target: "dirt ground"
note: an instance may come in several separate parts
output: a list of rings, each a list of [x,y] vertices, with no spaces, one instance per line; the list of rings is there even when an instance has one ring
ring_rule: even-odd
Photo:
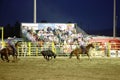
[[[120,80],[120,58],[92,58],[91,62],[90,60],[89,62],[88,58],[81,58],[81,61],[79,61],[75,58],[70,59],[67,57],[58,57],[55,59],[49,60],[51,61],[47,61],[41,57],[19,57],[19,60],[16,62],[15,63],[11,62],[7,63],[8,62],[2,62],[4,61],[0,60],[0,80]]]

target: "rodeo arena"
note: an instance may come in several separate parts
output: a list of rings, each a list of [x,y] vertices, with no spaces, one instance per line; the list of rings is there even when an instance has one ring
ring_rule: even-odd
[[[0,64],[0,80],[119,80],[120,78],[119,73],[120,75],[120,38],[116,37],[100,36],[90,35],[78,27],[76,23],[21,23],[21,34],[22,38],[17,38],[14,36],[4,39],[4,27],[0,27],[1,34],[0,49],[0,57],[1,55]]]
[[[113,36],[101,36],[88,34],[77,25],[77,23],[37,23],[36,20],[36,0],[34,0],[34,22],[32,23],[21,23],[20,28],[20,36],[19,38],[15,35],[5,38],[4,27],[0,25],[0,76],[0,80],[120,80],[120,37],[116,37],[116,32],[117,20],[120,16],[116,16],[116,0],[114,0],[114,9],[113,32]],[[8,10],[10,6],[14,7],[17,5],[13,6],[10,2],[9,0]],[[47,3],[46,8],[49,8],[50,3]],[[32,4],[27,4],[28,9],[31,5]],[[97,5],[95,0],[90,2],[95,2],[95,6]],[[106,5],[102,0],[101,0],[103,4]],[[75,5],[76,6],[80,5],[79,4],[79,3]],[[17,8],[15,8],[15,11],[17,11]],[[99,7],[97,11],[101,8]],[[8,15],[12,17],[14,16],[10,15]],[[84,5],[86,8],[87,3],[86,5]],[[50,11],[49,9],[46,10]],[[13,8],[12,11],[14,10]]]
[[[22,38],[8,37],[8,39],[3,39],[4,33],[4,31],[3,27],[0,28],[2,33],[2,35],[0,47],[2,49],[7,47],[7,43],[9,39],[10,40],[14,39],[13,42],[15,47],[16,42],[17,44],[16,49],[18,58],[19,57],[36,56],[40,56],[42,55],[41,52],[44,51],[50,50],[51,51],[56,55],[59,56],[69,56],[71,52],[77,48],[80,48],[81,42],[82,40],[85,47],[86,46],[89,44],[93,44],[94,46],[94,48],[90,48],[89,52],[88,52],[91,57],[120,57],[120,38],[117,38],[105,36],[100,36],[90,35],[88,34],[84,31],[78,27],[76,23],[21,23],[21,32]],[[83,54],[80,55],[88,56],[87,55],[83,53]],[[83,51],[86,49],[82,49]]]

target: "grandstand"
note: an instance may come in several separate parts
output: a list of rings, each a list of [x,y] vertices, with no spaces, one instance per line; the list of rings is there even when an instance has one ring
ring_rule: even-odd
[[[19,56],[37,56],[42,55],[39,53],[43,50],[47,50],[50,49],[56,53],[58,55],[69,55],[70,52],[77,47],[79,47],[75,40],[77,39],[79,33],[83,35],[82,36],[86,39],[89,38],[88,40],[93,43],[94,43],[95,47],[95,49],[91,52],[93,56],[113,56],[115,57],[117,51],[120,58],[120,38],[116,38],[104,36],[97,36],[89,35],[83,30],[74,23],[42,23],[35,23],[37,24],[31,23],[22,23],[21,27],[22,37],[23,38],[16,38],[16,41],[21,41],[18,43],[22,46],[18,46],[17,51],[18,49]],[[26,34],[27,31],[31,31],[33,32],[32,35],[28,34],[28,33]],[[44,45],[41,41],[41,39],[44,39]],[[40,39],[35,39],[37,35]],[[107,52],[105,48],[107,42]],[[41,38],[40,34],[44,34]],[[47,29],[49,31],[46,33]],[[38,35],[39,31],[41,33]],[[99,47],[98,49],[98,45],[99,43]],[[48,29],[46,28],[51,27]],[[55,31],[56,29],[56,33]],[[34,33],[34,37],[33,35]],[[31,39],[32,38],[34,39]]]

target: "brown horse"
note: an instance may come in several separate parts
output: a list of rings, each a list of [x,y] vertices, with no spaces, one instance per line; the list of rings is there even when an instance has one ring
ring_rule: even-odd
[[[8,45],[8,43],[6,43],[6,47],[0,50],[1,58],[4,62],[6,60],[8,63],[10,61],[8,57],[11,55],[13,56],[13,61],[17,60],[17,52],[15,52],[12,46]],[[16,43],[15,45],[16,47],[18,43]]]
[[[77,58],[79,60],[80,60],[79,55],[79,54],[83,54],[83,52],[84,51],[80,48],[77,48],[70,53],[70,57],[68,58],[72,58],[73,53]],[[88,52],[89,52],[89,50],[91,47],[94,48],[94,45],[92,44],[88,44],[85,48],[85,53],[84,54],[88,54],[87,55],[90,60],[90,56]]]

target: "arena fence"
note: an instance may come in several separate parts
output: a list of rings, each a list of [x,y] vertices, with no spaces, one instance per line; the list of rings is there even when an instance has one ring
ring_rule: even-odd
[[[21,45],[17,46],[18,56],[41,56],[41,51],[46,50],[51,50],[59,56],[65,56],[69,55],[69,53],[77,47],[79,47],[79,45],[77,44],[70,44],[72,45],[64,44],[58,44],[56,45],[52,42],[48,43],[50,42],[45,42],[44,45],[39,46],[38,44],[40,43],[36,42],[33,42],[35,43],[29,42],[20,42],[19,44]],[[114,43],[107,43],[103,44],[93,43],[95,47],[94,49],[91,49],[89,53],[92,55],[90,56],[94,56],[97,57],[95,56],[107,57],[105,56],[110,57],[120,57],[120,44],[116,43],[118,44]]]
[[[111,57],[120,57],[120,43],[110,43],[106,42],[108,43],[101,43],[103,44],[98,43],[94,43],[95,47],[93,51],[92,52],[92,56],[99,56],[106,57],[104,56]]]
[[[79,45],[66,45],[68,44],[60,45],[61,44],[55,45],[52,41],[51,43],[47,42],[43,43],[45,44],[41,46],[39,46],[37,42],[31,43],[33,42],[22,42],[18,44],[20,44],[21,45],[17,47],[18,55],[21,56],[40,56],[41,55],[41,51],[46,50],[51,50],[55,53],[60,56],[61,55],[69,55],[69,54],[72,50],[78,46]]]

